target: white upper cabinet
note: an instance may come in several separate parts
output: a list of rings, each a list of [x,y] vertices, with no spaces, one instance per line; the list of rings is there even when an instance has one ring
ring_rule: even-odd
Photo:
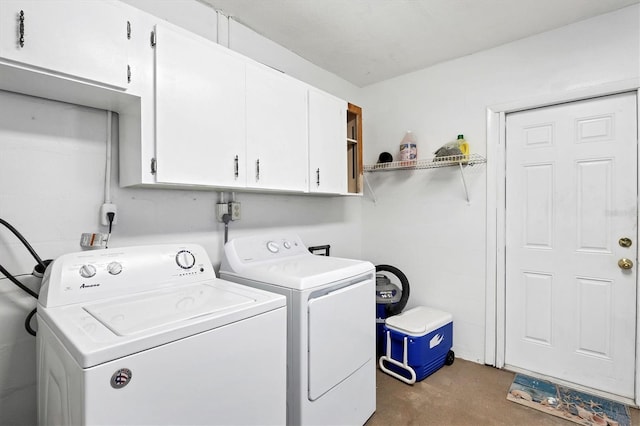
[[[245,128],[245,61],[239,55],[203,38],[169,26],[156,25],[155,66],[156,181],[160,183],[213,186],[234,188],[245,186]]]
[[[347,159],[345,153],[346,127],[346,115],[347,103],[328,94],[313,89],[309,89],[308,109],[309,113],[309,192],[314,193],[345,194],[347,190]]]
[[[345,194],[345,102],[278,71],[213,42],[116,0],[0,0],[0,89],[117,112],[119,116],[119,146],[120,186],[135,186],[293,192],[300,193]]]
[[[280,72],[256,63],[248,63],[246,79],[247,124],[247,187],[269,190],[299,191],[304,192],[308,191],[307,86],[300,82]]]
[[[127,53],[127,36],[128,24],[125,10],[117,3],[109,1],[76,1],[70,0],[48,1],[26,0],[0,0],[0,57],[13,63],[85,80],[120,89],[126,89],[128,84]]]

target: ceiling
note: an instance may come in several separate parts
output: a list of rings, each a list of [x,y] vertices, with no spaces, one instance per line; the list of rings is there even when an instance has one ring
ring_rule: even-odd
[[[452,59],[470,54],[605,13],[636,3],[640,0],[199,0],[317,65],[361,87]]]

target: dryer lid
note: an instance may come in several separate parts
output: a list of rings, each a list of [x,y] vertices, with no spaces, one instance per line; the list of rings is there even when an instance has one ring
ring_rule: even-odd
[[[297,290],[305,290],[341,281],[364,274],[373,272],[375,268],[370,262],[357,260],[313,255],[309,253],[287,258],[252,264],[240,265],[235,269],[229,270],[221,270],[221,277],[230,276],[240,277],[251,280]]]
[[[304,290],[337,282],[364,274],[373,272],[374,267],[370,262],[336,257],[312,255],[307,249],[298,235],[261,235],[237,238],[228,241],[224,247],[224,254],[220,269],[220,277],[248,279],[260,283],[264,283],[297,290]]]

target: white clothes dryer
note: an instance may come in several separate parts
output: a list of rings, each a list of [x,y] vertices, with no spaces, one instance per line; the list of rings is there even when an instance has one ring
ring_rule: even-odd
[[[38,421],[40,425],[250,425],[263,424],[282,425],[286,420],[286,302],[283,296],[217,279],[204,248],[191,244],[171,244],[88,251],[64,255],[54,261],[46,271],[37,307],[38,330],[37,335]]]
[[[288,308],[287,339],[287,390],[287,424],[292,425],[363,425],[374,412],[376,405],[375,368],[375,267],[369,262],[310,254],[298,235],[272,235],[232,239],[225,245],[220,277],[256,288],[286,295]]]

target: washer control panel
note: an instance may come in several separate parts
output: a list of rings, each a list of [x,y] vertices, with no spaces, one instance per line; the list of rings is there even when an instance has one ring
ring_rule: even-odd
[[[94,301],[103,298],[130,294],[152,289],[159,289],[168,285],[172,286],[216,279],[215,272],[206,252],[200,245],[162,245],[114,248],[73,253],[61,256],[48,267],[44,277],[39,299],[39,303],[46,307],[70,304],[82,301]]]

